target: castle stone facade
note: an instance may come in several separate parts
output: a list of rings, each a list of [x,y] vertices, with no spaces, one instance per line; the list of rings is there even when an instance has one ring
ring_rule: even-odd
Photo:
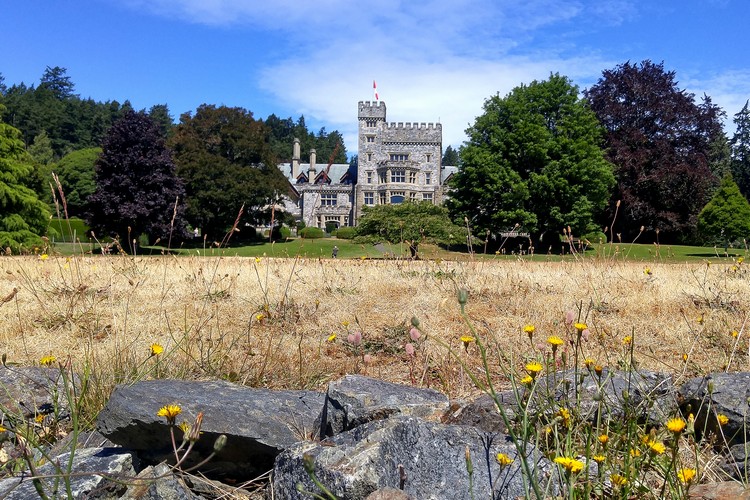
[[[355,172],[347,164],[317,165],[315,151],[311,151],[309,164],[300,164],[299,141],[295,140],[292,162],[279,165],[290,182],[290,196],[285,208],[304,221],[307,226],[325,227],[333,225],[340,227],[356,224],[365,206],[401,203],[405,201],[427,201],[438,204],[444,200],[443,185],[448,176],[455,172],[456,167],[442,167],[442,126],[438,123],[389,123],[386,119],[386,104],[382,101],[359,101],[358,106],[358,167]]]

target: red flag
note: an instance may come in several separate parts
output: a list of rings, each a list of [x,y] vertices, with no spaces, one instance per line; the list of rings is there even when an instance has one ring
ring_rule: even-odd
[[[379,97],[377,89],[376,81],[374,79],[373,82],[374,96],[376,101],[379,101]]]

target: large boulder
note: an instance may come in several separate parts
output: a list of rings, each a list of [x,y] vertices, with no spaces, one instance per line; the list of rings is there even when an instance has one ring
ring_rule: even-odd
[[[155,464],[165,460],[175,462],[169,427],[165,419],[157,416],[158,409],[167,404],[177,404],[183,409],[177,420],[178,425],[183,420],[192,424],[199,413],[203,414],[201,435],[182,467],[189,468],[204,460],[212,453],[215,441],[222,434],[227,436],[226,444],[203,469],[215,479],[227,478],[240,481],[252,479],[270,470],[276,456],[283,450],[315,434],[313,428],[320,415],[325,399],[325,394],[309,391],[280,391],[248,388],[224,381],[194,382],[175,380],[153,380],[116,388],[98,418],[97,427],[102,434],[117,444],[137,452],[139,458],[146,464]],[[172,429],[178,444],[182,441],[181,429]]]
[[[364,499],[375,491],[390,488],[402,489],[406,495],[422,500],[451,498],[457,500],[476,498],[515,498],[529,495],[529,481],[521,473],[521,461],[515,447],[505,435],[472,431],[463,426],[442,424],[408,416],[394,416],[389,419],[373,421],[343,433],[323,442],[306,442],[295,445],[278,456],[275,464],[272,485],[274,498],[280,500],[310,498],[297,490],[298,483],[305,491],[321,493],[305,471],[305,456],[314,461],[314,476],[340,500],[353,500]],[[526,450],[529,464],[543,486],[554,480],[550,464],[528,443]],[[514,460],[509,466],[501,467],[495,458],[498,453],[505,453]],[[467,448],[473,465],[473,481],[471,489],[466,459]],[[547,492],[558,491],[553,484]]]
[[[695,426],[697,437],[710,434],[718,436],[717,444],[732,446],[746,443],[750,434],[750,422],[748,418],[748,411],[750,407],[750,371],[740,373],[712,373],[705,376],[692,379],[685,383],[679,390],[680,405],[685,415],[692,413],[695,417]],[[728,422],[720,427],[717,416],[722,414],[728,418]]]
[[[408,415],[437,420],[449,409],[449,401],[446,395],[434,390],[396,384],[360,375],[346,375],[338,380],[331,382],[328,387],[326,412],[323,418],[327,419],[328,424],[321,434],[331,436],[374,420],[381,420],[396,415]]]
[[[87,448],[76,451],[72,467],[68,471],[67,466],[71,453],[65,453],[37,469],[41,488],[49,498],[68,498],[66,481],[68,481],[72,498],[120,497],[119,493],[127,487],[122,483],[135,476],[131,454],[121,449],[113,448]],[[0,498],[11,500],[21,500],[40,497],[29,473],[0,481]],[[60,476],[67,473],[67,477]]]
[[[671,375],[643,370],[613,371],[605,368],[599,377],[593,370],[583,368],[577,371],[569,370],[549,373],[541,377],[535,389],[531,408],[542,412],[548,410],[554,414],[555,409],[549,408],[549,402],[553,400],[564,406],[576,409],[583,420],[596,421],[599,411],[603,420],[609,417],[621,417],[626,414],[634,416],[638,421],[653,424],[663,424],[668,417],[676,415],[678,408],[676,394]]]

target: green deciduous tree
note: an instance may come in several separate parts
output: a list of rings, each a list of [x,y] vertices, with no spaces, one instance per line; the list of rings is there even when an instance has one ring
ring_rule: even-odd
[[[631,238],[644,226],[647,231],[659,229],[661,241],[689,241],[695,233],[698,213],[708,201],[719,180],[711,172],[712,151],[722,131],[721,122],[722,111],[705,95],[701,104],[696,104],[694,96],[678,88],[674,72],[665,71],[663,65],[645,61],[638,64],[625,63],[611,70],[605,70],[601,79],[585,93],[595,113],[605,128],[608,159],[616,166],[617,187],[613,199],[622,201],[615,231]]]
[[[704,243],[724,245],[750,237],[750,204],[740,191],[739,187],[729,175],[724,177],[720,185],[709,202],[698,215],[698,233]]]
[[[565,77],[554,73],[548,80],[518,87],[505,97],[494,96],[485,101],[484,112],[467,131],[469,139],[461,151],[461,167],[455,176],[448,202],[454,220],[467,218],[475,231],[495,233],[519,226],[527,232],[552,235],[542,241],[555,243],[563,229],[570,226],[575,235],[583,235],[597,228],[596,218],[604,210],[614,183],[613,166],[605,160],[601,147],[602,131],[594,115],[578,95],[578,88]]]
[[[45,234],[49,219],[49,212],[46,206],[28,185],[33,179],[33,171],[32,160],[25,150],[20,131],[0,121],[0,249],[4,250],[9,248],[11,252],[15,253],[32,250],[31,248],[43,244],[40,236]]]
[[[102,151],[102,148],[88,148],[69,153],[53,166],[53,170],[58,176],[66,198],[68,212],[69,216],[81,216],[88,211],[88,198],[96,191],[95,172],[95,164]]]
[[[187,113],[181,116],[180,124],[176,127],[170,142],[174,150],[178,175],[185,180],[188,200],[188,218],[192,225],[201,228],[203,234],[214,240],[220,241],[233,224],[241,206],[245,205],[245,215],[240,226],[240,238],[245,222],[256,224],[270,219],[268,208],[273,201],[286,192],[288,184],[284,176],[276,166],[277,160],[268,143],[269,133],[263,122],[254,119],[252,113],[242,108],[219,107],[204,104],[199,107],[194,115]]]
[[[183,183],[176,177],[174,164],[158,125],[143,112],[129,111],[112,126],[102,144],[102,151],[96,162],[96,191],[88,199],[87,223],[99,235],[118,235],[123,246],[128,249],[131,239],[146,233],[152,241],[159,237],[165,242],[172,236],[181,237],[185,235],[185,226],[182,217],[184,210]],[[177,213],[172,226],[175,204],[178,199]]]
[[[418,247],[421,242],[449,243],[461,233],[462,229],[452,224],[445,207],[435,205],[430,202],[406,202],[401,204],[366,206],[356,228],[356,236],[373,236],[392,243],[399,243],[403,242],[409,245],[410,253],[413,258],[418,258]]]

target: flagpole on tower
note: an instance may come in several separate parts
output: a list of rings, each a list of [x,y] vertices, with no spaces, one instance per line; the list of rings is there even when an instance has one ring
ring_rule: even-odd
[[[374,97],[376,101],[379,101],[379,95],[377,89],[376,81],[374,79],[373,81],[373,85]]]

